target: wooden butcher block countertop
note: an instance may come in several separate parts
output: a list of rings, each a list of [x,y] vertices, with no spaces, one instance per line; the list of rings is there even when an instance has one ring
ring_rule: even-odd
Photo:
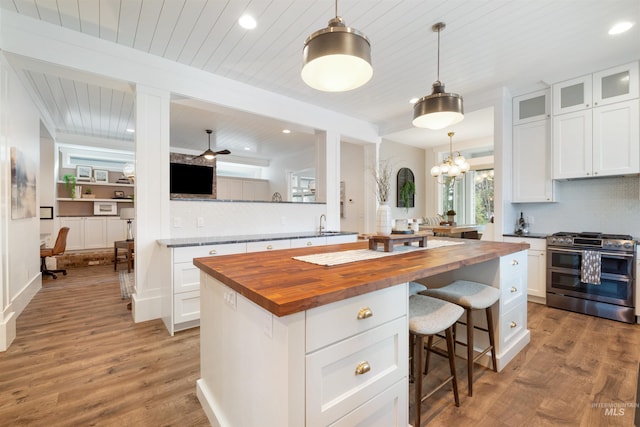
[[[284,316],[388,287],[497,258],[506,255],[528,249],[529,245],[525,243],[513,243],[491,242],[463,239],[453,239],[463,244],[403,253],[372,260],[360,261],[331,266],[318,265],[291,258],[297,256],[369,248],[366,241],[352,243],[221,256],[198,258],[194,259],[195,266],[265,309],[278,316]]]

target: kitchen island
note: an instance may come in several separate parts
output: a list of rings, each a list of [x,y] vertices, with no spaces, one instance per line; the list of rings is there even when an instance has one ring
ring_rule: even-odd
[[[430,249],[409,248],[409,252],[395,251],[382,258],[325,266],[293,259],[300,256],[368,249],[367,242],[195,259],[194,263],[201,271],[201,377],[197,383],[198,397],[213,426],[320,426],[329,425],[406,426],[408,422],[408,282],[420,279],[429,286],[441,286],[455,279],[475,280],[500,288],[503,294],[496,308],[496,351],[499,371],[530,341],[526,325],[526,244],[453,240],[460,244]]]

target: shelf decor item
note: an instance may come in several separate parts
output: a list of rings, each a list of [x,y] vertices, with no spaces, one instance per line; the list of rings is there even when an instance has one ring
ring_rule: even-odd
[[[92,167],[88,166],[77,166],[76,169],[76,179],[79,181],[90,181],[92,177]]]
[[[66,174],[62,177],[65,183],[65,187],[69,190],[71,199],[74,200],[77,194],[76,184],[77,180],[76,181],[76,176],[72,174]]]
[[[95,198],[95,196],[92,192],[92,191],[91,187],[86,187],[84,194],[83,193],[82,198],[86,198],[90,199]]]
[[[93,176],[96,182],[108,183],[109,181],[108,176],[109,178],[108,171],[106,170],[94,170],[93,172]]]
[[[388,202],[390,191],[392,172],[392,167],[388,161],[381,161],[378,170],[374,170],[374,176],[376,183],[376,193],[379,204],[376,217],[376,228],[377,234],[387,236],[391,234],[392,228],[392,224],[391,211]]]

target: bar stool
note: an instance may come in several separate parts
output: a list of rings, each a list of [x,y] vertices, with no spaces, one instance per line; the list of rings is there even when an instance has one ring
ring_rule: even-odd
[[[455,357],[453,333],[453,326],[464,312],[462,307],[442,300],[421,295],[414,295],[409,297],[409,322],[410,342],[412,346],[411,354],[415,353],[413,359],[417,366],[414,370],[417,374],[414,382],[415,390],[415,426],[420,427],[421,403],[451,381],[456,406],[460,406],[459,399],[455,366]],[[444,331],[446,335],[447,350],[451,374],[440,385],[423,397],[422,390],[424,340],[425,337],[430,337]]]
[[[491,355],[493,371],[497,372],[497,366],[495,350],[495,343],[493,323],[492,306],[499,300],[500,294],[500,290],[491,286],[476,282],[461,280],[457,280],[450,284],[440,288],[435,288],[424,291],[424,295],[426,295],[456,304],[464,308],[466,312],[467,338],[467,344],[456,340],[456,343],[467,346],[468,384],[468,395],[472,397],[473,374],[474,364],[477,360],[491,350]],[[474,330],[476,329],[488,332],[489,338],[489,346],[474,357]],[[486,311],[487,329],[474,325],[473,318],[473,312],[482,309]]]
[[[423,291],[427,290],[427,288],[425,285],[415,282],[409,282],[409,296],[418,294]]]

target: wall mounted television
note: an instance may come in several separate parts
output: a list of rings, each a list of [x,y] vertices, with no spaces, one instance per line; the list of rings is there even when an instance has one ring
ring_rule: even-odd
[[[210,166],[205,166],[170,162],[170,193],[174,194],[178,194],[182,197],[190,195],[195,197],[202,196],[209,198],[213,197],[214,183],[214,168]]]

